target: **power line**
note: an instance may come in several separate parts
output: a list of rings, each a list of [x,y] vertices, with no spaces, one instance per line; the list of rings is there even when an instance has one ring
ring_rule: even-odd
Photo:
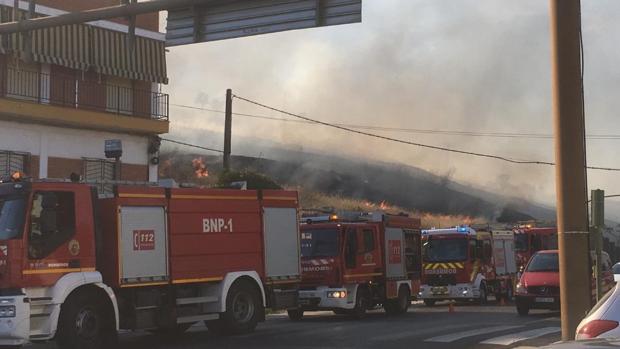
[[[519,133],[497,132],[485,132],[467,131],[445,130],[420,129],[410,128],[403,128],[353,124],[337,123],[333,123],[333,125],[356,129],[380,131],[425,134],[436,134],[462,136],[485,137],[510,138],[552,139],[553,135],[549,134],[533,133]],[[251,114],[243,113],[233,113],[233,115],[267,120],[317,125],[310,121]],[[620,135],[616,134],[594,134],[586,136],[589,139],[604,140],[620,140]],[[224,114],[225,111],[214,109],[187,105],[179,104],[171,104],[171,106],[197,110]]]
[[[223,153],[223,150],[214,149],[201,146],[183,142],[169,139],[163,138],[160,139],[163,141],[190,147],[196,148],[200,149],[214,152]]]
[[[494,159],[517,164],[529,164],[554,166],[556,163],[543,161],[519,160],[497,155],[474,152],[451,148],[431,145],[408,141],[357,130],[351,128],[313,119],[276,108],[239,96],[233,94],[233,97],[238,99],[261,107],[267,109],[313,123],[338,129],[353,133],[384,140],[431,149],[467,155]],[[620,168],[614,168],[587,166],[588,169],[612,171],[620,171]]]

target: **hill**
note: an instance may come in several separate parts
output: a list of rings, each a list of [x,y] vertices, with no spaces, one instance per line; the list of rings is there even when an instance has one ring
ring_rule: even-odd
[[[367,161],[299,152],[293,155],[289,153],[286,160],[278,160],[241,156],[234,156],[231,163],[233,169],[251,171],[261,173],[273,179],[282,186],[299,189],[302,194],[302,204],[307,208],[316,208],[317,205],[351,209],[357,206],[361,209],[381,206],[392,209],[418,213],[443,224],[448,221],[491,221],[512,222],[531,219],[552,220],[555,213],[551,209],[521,200],[508,198],[454,182],[448,178],[435,175],[415,167],[385,163]],[[161,155],[160,175],[164,178],[169,177],[181,182],[197,182],[204,185],[215,185],[222,170],[221,156],[204,156],[178,151],[169,151]],[[205,176],[200,174],[200,170],[209,174]]]

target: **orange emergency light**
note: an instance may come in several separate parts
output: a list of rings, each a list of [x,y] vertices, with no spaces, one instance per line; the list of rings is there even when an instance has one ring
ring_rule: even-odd
[[[11,176],[11,180],[14,182],[20,182],[22,180],[23,176],[21,172],[19,171],[15,171]]]

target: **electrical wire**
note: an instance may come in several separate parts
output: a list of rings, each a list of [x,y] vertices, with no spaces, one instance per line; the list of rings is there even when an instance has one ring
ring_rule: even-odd
[[[393,142],[425,148],[461,154],[479,157],[499,160],[511,163],[520,164],[546,165],[553,166],[556,164],[552,162],[529,160],[520,160],[492,154],[466,151],[458,149],[431,145],[408,141],[400,139],[357,130],[351,128],[313,119],[263,104],[259,102],[236,95],[232,97],[260,107],[303,120],[317,124],[361,135]],[[611,171],[620,171],[620,168],[600,167],[588,166],[587,169]]]
[[[209,151],[221,153],[225,153],[224,152],[223,150],[214,149],[201,146],[193,144],[183,142],[169,139],[163,138],[161,138],[161,141],[165,141],[171,143],[177,144],[190,147],[196,148]]]
[[[533,133],[515,133],[493,132],[460,131],[450,130],[436,130],[426,129],[404,128],[377,126],[339,123],[332,123],[336,125],[356,129],[380,131],[409,133],[426,134],[436,134],[462,136],[485,137],[510,138],[553,139],[553,135],[549,134]],[[308,121],[288,118],[282,118],[260,115],[233,112],[232,115],[260,119],[287,122],[298,123],[303,124],[316,125],[316,123]],[[225,111],[208,108],[179,104],[169,104],[172,106],[209,112],[225,114]],[[620,140],[620,135],[612,134],[594,134],[592,135],[587,135],[587,139],[608,140]]]

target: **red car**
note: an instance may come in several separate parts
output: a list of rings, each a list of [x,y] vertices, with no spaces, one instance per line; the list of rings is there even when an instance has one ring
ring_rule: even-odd
[[[528,314],[530,309],[550,309],[557,310],[560,306],[559,271],[558,250],[544,250],[534,254],[528,263],[516,287],[515,297],[515,301],[518,313],[523,316]]]
[[[558,250],[543,250],[534,254],[528,263],[516,287],[515,298],[516,307],[519,315],[527,315],[530,309],[544,309],[559,310],[560,303]],[[603,288],[603,293],[605,293],[614,286],[613,274],[611,270],[611,260],[607,252],[602,252]],[[594,303],[596,298],[594,278],[592,276],[592,299]],[[591,258],[594,259],[593,253]]]

